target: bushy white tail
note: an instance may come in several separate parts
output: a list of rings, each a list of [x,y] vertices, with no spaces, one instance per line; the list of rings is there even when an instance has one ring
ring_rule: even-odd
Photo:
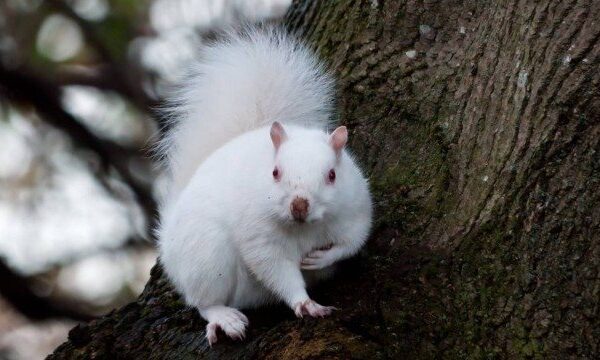
[[[230,31],[224,39],[202,49],[201,58],[192,65],[190,76],[172,99],[167,110],[172,123],[169,131],[158,147],[158,152],[164,160],[171,177],[166,200],[173,199],[183,190],[198,167],[211,153],[233,138],[245,132],[268,125],[275,121],[309,127],[327,128],[331,119],[333,81],[312,53],[295,39],[278,29],[270,28],[246,28],[242,31]]]

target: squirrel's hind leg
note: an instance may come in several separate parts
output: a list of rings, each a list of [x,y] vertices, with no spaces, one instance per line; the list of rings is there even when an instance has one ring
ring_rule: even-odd
[[[220,329],[228,336],[233,339],[241,340],[245,338],[245,333],[246,327],[249,323],[247,317],[240,311],[234,308],[221,305],[214,305],[198,308],[200,314],[208,323],[206,330],[206,338],[211,346],[218,340],[217,333],[218,329]]]

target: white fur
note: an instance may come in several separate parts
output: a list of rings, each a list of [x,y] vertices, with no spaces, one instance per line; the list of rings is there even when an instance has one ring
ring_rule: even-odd
[[[167,112],[174,126],[159,144],[159,153],[164,156],[173,181],[168,197],[172,198],[181,192],[204,159],[227,141],[245,132],[279,121],[286,124],[323,128],[329,124],[332,107],[332,94],[333,80],[305,47],[289,38],[285,33],[271,28],[263,29],[247,28],[242,32],[230,32],[224,40],[204,48],[199,58],[189,69],[189,77],[171,99]]]
[[[355,254],[365,242],[371,226],[371,201],[366,180],[345,149],[337,156],[330,144],[327,132],[331,115],[331,80],[308,50],[279,31],[250,29],[241,35],[235,35],[210,47],[201,61],[195,65],[197,75],[189,79],[176,101],[177,110],[174,125],[162,147],[174,181],[161,210],[161,226],[158,231],[162,263],[169,277],[188,304],[196,307],[208,322],[207,337],[211,343],[216,341],[216,327],[222,328],[230,337],[242,339],[247,321],[235,308],[248,308],[282,300],[299,315],[324,316],[332,310],[310,301],[305,283],[331,273],[334,262]],[[310,205],[306,223],[294,222],[289,204],[297,196],[307,199]],[[276,152],[269,134],[272,121],[281,122],[288,137]],[[281,181],[275,181],[272,172],[276,165],[281,172]],[[336,179],[332,185],[327,180],[330,169],[335,169]],[[330,250],[320,249],[333,244]]]

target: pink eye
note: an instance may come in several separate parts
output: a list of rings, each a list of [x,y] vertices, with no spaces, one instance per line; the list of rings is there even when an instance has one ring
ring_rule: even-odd
[[[331,169],[328,174],[328,177],[329,183],[334,183],[336,178],[336,174],[334,169]]]
[[[280,173],[278,168],[276,167],[275,167],[272,173],[273,177],[276,181],[278,181],[280,177]]]

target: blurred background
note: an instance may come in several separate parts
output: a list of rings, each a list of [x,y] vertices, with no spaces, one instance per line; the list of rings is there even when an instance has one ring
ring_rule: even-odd
[[[41,359],[67,338],[68,330],[81,321],[86,321],[133,300],[143,289],[156,258],[151,231],[156,219],[156,198],[161,182],[160,170],[148,158],[148,151],[160,134],[161,120],[157,110],[169,90],[185,73],[186,67],[212,30],[242,21],[259,21],[281,18],[292,0],[0,0],[0,359]]]

